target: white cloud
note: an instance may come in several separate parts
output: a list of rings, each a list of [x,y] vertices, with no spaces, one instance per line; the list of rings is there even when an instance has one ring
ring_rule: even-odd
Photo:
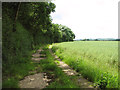
[[[117,38],[118,36],[118,1],[116,0],[56,0],[52,2],[56,4],[56,12],[51,14],[51,15],[53,19],[53,23],[57,23],[60,24],[65,25],[72,29],[72,30],[75,34],[76,35],[76,39],[83,38]]]

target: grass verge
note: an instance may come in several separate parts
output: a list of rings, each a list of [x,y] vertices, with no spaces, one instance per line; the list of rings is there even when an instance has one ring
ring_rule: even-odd
[[[66,44],[68,43],[60,43],[62,44],[53,45],[52,51],[53,49],[54,53],[56,53],[59,58],[61,58],[61,59],[75,70],[80,73],[86,78],[88,78],[88,80],[94,82],[95,84],[95,86],[99,86],[101,89],[106,88],[118,88],[118,75],[117,73],[113,73],[115,72],[114,69],[110,71],[110,70],[111,69],[106,66],[100,64],[102,63],[97,63],[96,65],[96,62],[91,60],[92,59],[83,58],[82,59],[80,55],[79,57],[79,53],[77,53],[79,48],[78,47],[76,51],[75,49],[77,48],[75,46],[74,48],[74,44],[72,44],[73,46],[70,46],[70,43]],[[85,55],[84,57],[86,57]],[[69,48],[70,47],[72,48]]]

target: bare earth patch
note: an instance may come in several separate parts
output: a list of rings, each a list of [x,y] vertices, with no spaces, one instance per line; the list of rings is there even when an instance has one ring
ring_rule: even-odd
[[[40,58],[34,58],[33,56],[32,61],[35,62],[40,62],[40,60],[44,60],[46,58],[42,58],[38,57]]]
[[[22,79],[19,83],[20,88],[33,88],[42,89],[49,85],[49,82],[52,80],[47,78],[48,76],[47,77],[46,73],[37,73],[37,71],[32,71],[29,73],[35,73],[37,74],[26,76],[23,80]],[[41,61],[39,60],[43,60],[46,58],[42,58],[39,56],[45,56],[44,54],[40,54],[40,52],[44,50],[40,49],[39,50],[38,49],[36,53],[31,56],[33,56],[32,60],[35,64],[37,61],[37,63]]]
[[[31,55],[33,56],[32,59],[33,62],[38,62],[39,64],[40,60],[42,60],[46,59],[45,56],[47,55],[41,54],[39,53],[44,50],[40,49],[38,50],[37,51],[37,52]],[[42,57],[41,58],[41,56],[42,56]],[[43,58],[43,56],[44,56],[44,57]]]
[[[36,53],[31,56],[35,57],[40,57],[40,54],[38,53]]]
[[[36,51],[38,52],[36,53],[39,53],[44,50],[40,49]]]
[[[37,88],[41,89],[46,87],[48,84],[44,79],[44,77],[43,73],[39,73],[25,77],[25,79],[21,80],[20,83],[20,87],[23,88]]]
[[[68,65],[61,61],[58,62],[60,63],[55,63],[59,66],[58,67],[62,68],[62,72],[63,70],[67,75],[71,76],[69,75],[77,75],[77,72],[76,72],[69,67]]]

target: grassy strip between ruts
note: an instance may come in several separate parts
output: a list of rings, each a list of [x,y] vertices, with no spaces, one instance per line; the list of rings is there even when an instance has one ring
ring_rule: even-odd
[[[78,72],[79,72],[86,78],[88,78],[88,80],[95,82],[95,85],[99,85],[100,88],[118,88],[118,78],[117,74],[115,75],[112,74],[112,71],[109,72],[106,67],[103,70],[102,68],[95,65],[93,61],[92,63],[92,60],[88,60],[82,59],[77,60],[77,57],[74,56],[78,56],[74,54],[74,50],[72,50],[70,49],[74,47],[75,46],[71,46],[71,48],[67,47],[64,46],[64,43],[60,43],[62,44],[54,44],[52,49],[59,57],[60,58],[66,63],[69,65]],[[70,47],[70,43],[68,43],[69,45]]]
[[[46,72],[50,74],[54,74],[54,81],[50,83],[50,85],[45,89],[50,88],[78,88],[80,87],[76,84],[78,83],[74,81],[76,81],[76,76],[67,76],[62,70],[62,69],[57,66],[54,61],[55,61],[53,56],[51,54],[48,49],[48,46],[47,46],[43,48],[44,52],[43,53],[45,52],[47,57],[45,60],[41,60],[40,65],[39,63],[39,67],[41,67],[41,71],[39,72]]]

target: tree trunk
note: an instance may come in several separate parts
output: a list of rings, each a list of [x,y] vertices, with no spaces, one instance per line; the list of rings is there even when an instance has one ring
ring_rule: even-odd
[[[13,26],[13,32],[17,31],[16,30],[16,23],[19,11],[21,3],[22,2],[19,2],[17,11],[15,16],[15,20]]]

